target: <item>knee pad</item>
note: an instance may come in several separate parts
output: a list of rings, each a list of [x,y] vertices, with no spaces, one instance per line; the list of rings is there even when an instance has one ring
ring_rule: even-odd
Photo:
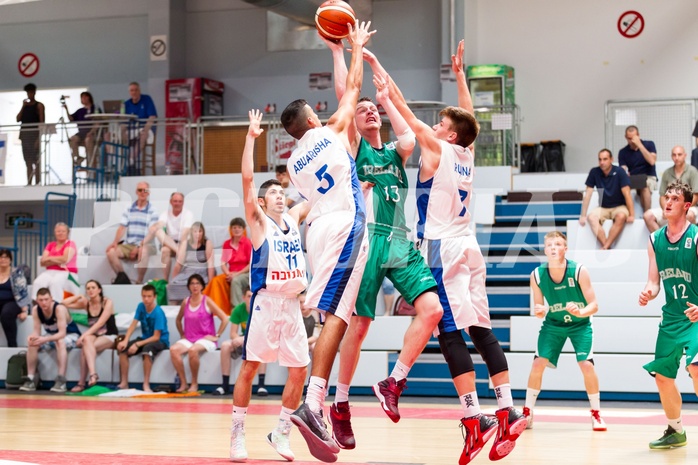
[[[474,326],[468,328],[468,333],[476,349],[486,363],[490,377],[497,374],[508,370],[508,364],[503,350],[496,337],[493,333],[491,329]]]
[[[467,348],[466,344],[460,331],[454,331],[439,334],[438,339],[441,351],[448,365],[451,377],[455,378],[460,375],[474,371],[474,364],[471,356]]]

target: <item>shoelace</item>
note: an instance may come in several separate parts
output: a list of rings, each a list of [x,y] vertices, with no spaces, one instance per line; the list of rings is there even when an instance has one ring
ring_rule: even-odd
[[[592,417],[598,422],[601,423],[602,421],[601,417],[600,416],[600,412],[597,410],[591,410]]]

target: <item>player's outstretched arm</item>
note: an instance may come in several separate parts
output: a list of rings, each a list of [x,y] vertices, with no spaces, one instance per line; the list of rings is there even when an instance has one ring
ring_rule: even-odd
[[[460,40],[456,53],[451,56],[452,69],[455,75],[456,79],[458,95],[458,106],[474,114],[474,108],[471,95],[468,88],[463,64],[464,40]]]
[[[265,226],[264,217],[264,213],[258,202],[257,191],[254,180],[254,159],[253,161],[255,141],[264,131],[261,127],[261,122],[263,114],[260,110],[250,110],[248,114],[250,122],[245,140],[245,144],[243,150],[241,164],[241,168],[243,191],[243,199],[245,210],[245,215],[252,234],[251,240],[256,249],[261,245],[261,240],[257,243],[256,239],[263,239]]]
[[[323,41],[332,53],[333,60],[334,82],[335,91],[338,102],[341,102],[346,90],[348,71],[344,57],[343,41],[332,41],[320,36]],[[360,137],[357,131],[354,118],[352,118],[347,128],[347,135],[351,149],[350,152],[355,158],[357,154]]]

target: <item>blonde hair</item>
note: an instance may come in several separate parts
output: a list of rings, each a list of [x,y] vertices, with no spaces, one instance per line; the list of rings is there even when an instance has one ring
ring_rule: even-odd
[[[567,239],[565,235],[559,231],[555,230],[546,234],[544,238],[544,244],[547,240],[552,239],[559,238],[563,240],[566,246],[567,244]]]

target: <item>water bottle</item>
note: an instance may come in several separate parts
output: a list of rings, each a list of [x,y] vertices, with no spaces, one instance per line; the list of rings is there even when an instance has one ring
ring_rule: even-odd
[[[169,176],[170,174],[171,176],[171,166],[169,161],[168,160],[165,164],[165,174]]]

